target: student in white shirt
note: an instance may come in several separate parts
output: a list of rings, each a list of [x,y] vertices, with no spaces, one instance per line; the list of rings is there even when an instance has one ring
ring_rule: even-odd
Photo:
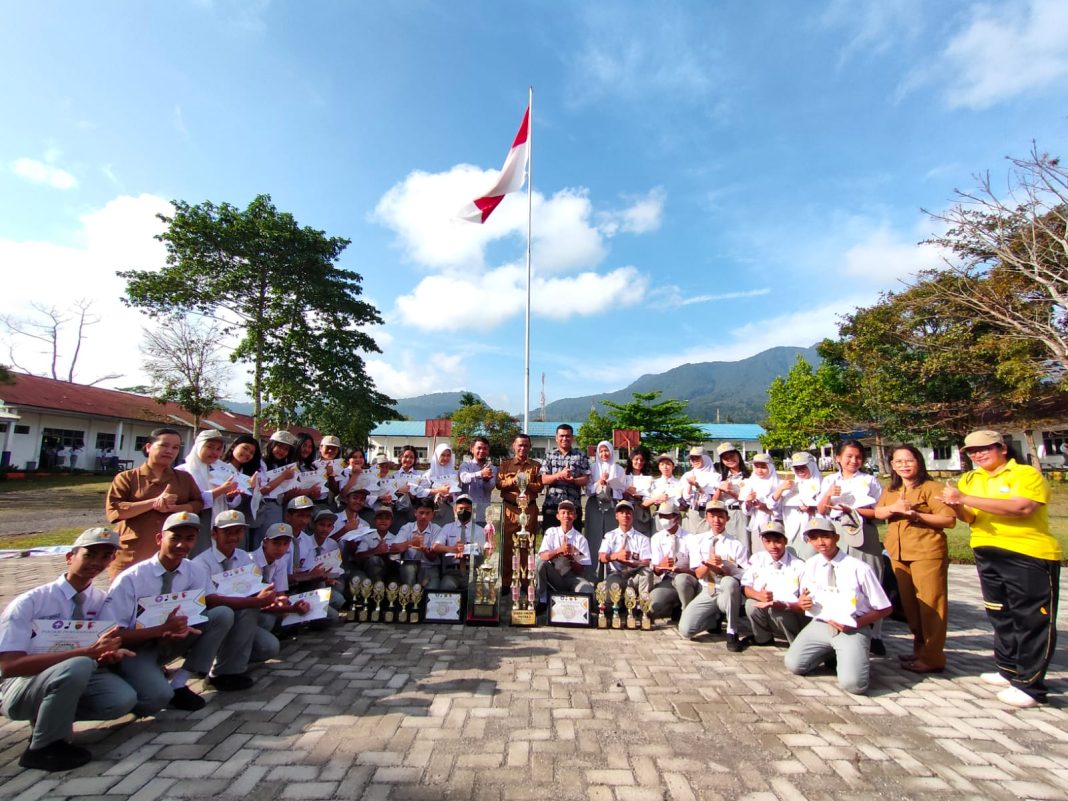
[[[423,475],[420,484],[424,497],[430,497],[435,503],[434,523],[439,526],[447,524],[453,519],[452,504],[454,499],[461,491],[459,475],[451,446],[446,443],[440,443],[436,447],[429,467]]]
[[[91,528],[79,535],[67,556],[67,571],[56,580],[18,595],[0,614],[0,665],[4,678],[0,689],[3,699],[3,714],[10,719],[32,721],[32,735],[27,750],[18,758],[20,767],[49,771],[66,771],[88,763],[92,757],[88,750],[71,742],[74,720],[113,720],[129,713],[137,702],[136,692],[116,673],[97,667],[116,663],[131,653],[122,649],[120,637],[114,627],[104,630],[93,644],[77,649],[31,654],[33,620],[96,620],[106,595],[91,583],[111,562],[119,546],[119,535],[107,528]]]
[[[198,434],[184,463],[174,469],[190,473],[201,492],[203,507],[200,513],[201,521],[201,529],[193,553],[193,557],[210,548],[212,523],[215,516],[229,508],[228,500],[239,492],[231,470],[217,466],[225,450],[225,442],[221,433],[213,429],[207,429]]]
[[[436,506],[434,498],[426,497],[415,500],[415,521],[404,526],[397,534],[390,534],[386,541],[394,564],[399,566],[399,576],[396,580],[409,586],[418,583],[430,591],[441,587],[441,558],[431,550],[431,546],[439,534],[441,527],[433,521],[440,508]]]
[[[275,604],[261,611],[274,617],[274,621],[266,621],[261,624],[273,628],[282,615],[292,613],[307,614],[311,607],[304,599],[293,604],[288,596],[289,589],[288,578],[291,571],[290,566],[291,557],[290,547],[294,538],[292,529],[287,523],[276,523],[265,530],[261,546],[251,554],[252,561],[260,568],[263,581],[271,586],[278,593]]]
[[[673,475],[676,465],[674,458],[669,453],[663,453],[657,459],[657,468],[659,472],[659,476],[653,479],[648,494],[642,499],[642,505],[654,512],[653,507],[657,506],[670,500],[681,513],[680,493],[682,485],[680,480]]]
[[[721,617],[726,616],[726,647],[731,653],[743,650],[743,644],[738,635],[742,593],[740,578],[748,564],[746,548],[744,544],[725,532],[730,515],[723,501],[709,501],[704,508],[708,531],[687,536],[689,565],[698,581],[707,583],[704,591],[698,592],[695,598],[683,609],[678,626],[680,636],[692,639],[717,624]]]
[[[622,490],[627,485],[623,468],[616,463],[616,455],[611,443],[603,440],[597,444],[595,457],[590,463],[590,472],[587,480],[586,491],[587,498],[583,531],[591,548],[597,548],[599,553],[602,540],[608,531],[615,527],[616,517],[616,502],[623,497]]]
[[[565,593],[594,593],[594,584],[586,577],[592,562],[588,542],[583,534],[573,527],[578,514],[573,501],[565,499],[559,502],[557,509],[558,526],[550,527],[545,533],[538,556],[537,583],[539,598],[542,602],[546,602],[549,589]]]
[[[651,491],[652,483],[652,478],[650,474],[649,453],[644,447],[639,447],[629,454],[625,468],[623,496],[634,504],[634,528],[650,537],[654,532],[654,521],[651,513],[644,503],[645,496]]]
[[[654,574],[654,584],[651,593],[652,606],[650,615],[655,619],[670,618],[674,612],[687,606],[701,589],[689,563],[688,540],[690,533],[681,527],[681,514],[672,500],[661,502],[657,511],[657,533],[653,535],[651,542],[651,564]]]
[[[751,644],[759,646],[774,645],[774,635],[779,632],[790,644],[808,621],[798,603],[800,580],[805,563],[787,549],[787,540],[782,523],[774,521],[764,525],[760,533],[763,549],[751,557],[749,564],[742,577],[741,582],[746,599],[745,608],[753,633]]]
[[[373,583],[382,580],[393,580],[386,573],[390,551],[387,539],[390,535],[390,528],[392,521],[392,511],[388,506],[380,505],[373,513],[373,526],[367,526],[362,517],[357,516],[353,521],[342,524],[344,519],[339,518],[331,536],[336,538],[342,552],[346,578],[351,596],[355,596],[357,586],[365,580],[369,580]]]
[[[789,465],[792,474],[782,481],[772,495],[779,503],[783,516],[783,523],[789,549],[803,561],[816,553],[805,540],[803,533],[808,523],[816,513],[822,478],[815,457],[808,452],[800,451],[792,454]]]
[[[747,545],[750,554],[760,553],[762,549],[760,533],[764,526],[773,520],[781,518],[778,501],[774,496],[779,483],[779,478],[770,454],[760,452],[751,459],[751,475],[743,481],[739,497],[748,518],[747,527],[748,540]]]
[[[692,533],[702,533],[708,530],[704,515],[704,507],[712,498],[712,494],[719,481],[719,475],[715,470],[713,461],[701,446],[695,446],[689,450],[690,469],[681,476],[678,497],[681,509],[684,513],[684,528]]]
[[[324,555],[341,551],[338,542],[330,537],[338,515],[327,509],[316,509],[309,524],[293,539],[293,560],[297,563],[290,583],[298,592],[305,592],[330,586],[331,594],[327,609],[327,621],[339,622],[339,613],[345,606],[346,598],[342,588],[346,582],[339,581],[320,561]],[[298,503],[301,499],[294,499],[291,504]],[[296,522],[303,522],[303,514]],[[296,534],[296,523],[291,523]]]
[[[453,506],[455,517],[454,521],[440,528],[430,541],[430,551],[441,560],[441,576],[439,588],[445,590],[459,590],[468,583],[469,573],[469,559],[473,558],[475,562],[473,567],[476,569],[486,546],[486,539],[483,527],[474,522],[473,501],[469,495],[461,494],[456,497]],[[473,556],[464,554],[464,545],[476,545],[479,553]]]
[[[606,566],[606,583],[610,586],[616,584],[634,588],[639,594],[649,592],[652,584],[651,555],[650,539],[633,528],[633,506],[629,500],[619,500],[615,506],[615,514],[618,527],[605,533],[599,549],[599,561]]]
[[[391,476],[392,491],[389,497],[383,497],[381,501],[393,507],[393,521],[391,530],[395,532],[414,519],[413,500],[426,492],[420,488],[422,474],[415,469],[418,459],[417,452],[413,446],[405,446],[400,455],[400,466]]]
[[[748,527],[748,515],[743,502],[742,485],[751,475],[751,470],[745,463],[741,450],[729,442],[722,442],[716,449],[717,462],[715,468],[719,478],[711,499],[724,502],[730,515],[726,530],[728,534],[745,543],[748,552],[749,544],[747,533]]]
[[[807,526],[806,535],[818,554],[806,561],[800,584],[799,605],[812,620],[795,638],[785,656],[786,669],[797,675],[806,675],[830,657],[835,656],[839,686],[851,694],[864,694],[868,690],[870,673],[869,652],[873,624],[891,614],[892,607],[875,574],[866,563],[847,554],[838,547],[839,535],[831,521],[816,518]]]
[[[485,437],[479,436],[474,439],[471,448],[472,460],[463,462],[459,470],[459,476],[463,492],[472,498],[474,521],[482,527],[486,522],[486,516],[496,484],[498,469],[490,462],[490,443]]]

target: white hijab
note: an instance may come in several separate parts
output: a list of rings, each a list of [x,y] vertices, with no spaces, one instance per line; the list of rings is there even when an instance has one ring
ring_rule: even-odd
[[[597,490],[597,484],[602,476],[607,476],[607,486],[613,490],[613,494],[616,499],[621,498],[621,489],[625,482],[625,470],[618,465],[615,451],[611,443],[607,441],[600,441],[596,448],[594,461],[591,465],[590,477],[587,485],[589,494],[595,494]],[[609,454],[609,460],[603,461],[600,457],[600,451],[601,447],[607,447]]]
[[[222,436],[216,430],[204,430],[199,433],[194,441],[191,451],[182,465],[178,468],[186,471],[193,477],[202,494],[210,492],[213,488],[211,478],[211,467],[203,461],[200,455],[201,448],[207,443],[214,440],[222,440]],[[215,515],[229,508],[225,495],[221,494],[212,499],[212,521]]]
[[[435,449],[432,460],[426,475],[432,481],[436,479],[441,480],[451,478],[456,475],[455,456],[449,443],[439,443]],[[445,465],[440,465],[440,457],[446,451],[450,451],[449,462]]]

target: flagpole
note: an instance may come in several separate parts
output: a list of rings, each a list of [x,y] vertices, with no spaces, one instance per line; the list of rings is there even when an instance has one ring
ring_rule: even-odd
[[[526,257],[526,296],[525,329],[524,382],[523,433],[529,433],[530,385],[530,328],[531,306],[531,240],[532,218],[532,141],[533,115],[532,111],[533,89],[531,85],[528,89],[528,144],[527,155],[528,221]]]

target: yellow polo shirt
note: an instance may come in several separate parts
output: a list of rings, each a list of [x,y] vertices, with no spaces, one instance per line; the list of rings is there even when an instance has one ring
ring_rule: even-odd
[[[1058,541],[1050,535],[1048,519],[1049,486],[1039,471],[1028,465],[1021,465],[1010,459],[1001,469],[992,474],[980,469],[967,472],[957,484],[963,494],[990,499],[1005,499],[1019,497],[1038,502],[1039,506],[1027,517],[1010,517],[973,509],[977,519],[971,524],[971,548],[992,546],[1044,560],[1061,560],[1062,554]]]

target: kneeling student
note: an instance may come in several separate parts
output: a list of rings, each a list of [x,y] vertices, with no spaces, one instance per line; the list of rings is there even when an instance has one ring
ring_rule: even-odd
[[[461,493],[453,502],[454,522],[442,526],[430,544],[430,551],[442,560],[440,590],[456,590],[466,586],[468,579],[467,560],[474,557],[476,569],[486,546],[485,530],[473,521],[473,502],[470,496]],[[464,554],[464,546],[469,544],[477,545],[478,553],[473,556]]]
[[[540,601],[547,601],[548,590],[571,593],[592,593],[595,585],[585,576],[592,563],[588,542],[584,535],[573,528],[577,515],[575,504],[566,499],[559,502],[556,515],[560,525],[548,528],[543,538],[538,558],[537,582]]]
[[[688,538],[694,536],[681,527],[681,514],[671,498],[661,502],[656,512],[657,533],[653,535],[651,543],[654,584],[651,594],[651,616],[660,619],[668,618],[676,611],[685,608],[700,591],[700,586],[689,563]]]
[[[263,581],[271,585],[278,594],[274,604],[262,611],[273,617],[272,629],[280,616],[289,613],[306,614],[310,609],[310,605],[302,600],[293,605],[288,597],[289,583],[290,546],[294,538],[291,526],[284,523],[277,523],[268,527],[264,533],[260,548],[251,554],[252,560],[261,569]]]
[[[741,582],[746,599],[745,608],[753,633],[753,644],[760,646],[773,645],[776,632],[791,643],[808,621],[799,603],[800,580],[804,569],[804,561],[787,551],[787,537],[782,523],[774,521],[763,525],[759,533],[764,550],[754,555],[742,577]]]
[[[870,672],[869,655],[873,624],[891,614],[892,607],[872,569],[864,562],[847,554],[838,547],[839,535],[831,521],[815,518],[808,525],[804,535],[818,553],[806,561],[800,584],[799,605],[812,620],[795,638],[785,656],[786,668],[797,675],[806,675],[833,654],[836,658],[839,685],[849,693],[863,695],[868,689]]]
[[[29,654],[34,620],[97,620],[106,593],[92,585],[92,580],[109,566],[119,547],[119,534],[106,528],[91,528],[79,535],[66,557],[68,567],[63,577],[18,595],[0,615],[0,666],[4,680],[0,688],[3,699],[3,714],[10,719],[32,721],[33,732],[28,749],[19,758],[20,767],[51,771],[71,770],[91,760],[91,752],[70,742],[74,720],[112,720],[131,712],[137,701],[137,694],[121,677],[99,666],[116,664],[132,653],[123,649],[116,627],[105,630],[93,644],[79,649]]]
[[[338,516],[330,510],[320,509],[315,512],[311,524],[311,533],[307,532],[296,534],[293,547],[298,561],[294,575],[290,576],[291,586],[302,592],[317,589],[327,586],[331,587],[331,595],[327,611],[328,619],[334,622],[339,621],[339,611],[345,607],[346,599],[340,583],[319,561],[323,555],[341,551],[339,543],[330,537]]]
[[[116,670],[137,691],[138,701],[133,711],[141,716],[154,714],[166,706],[186,711],[195,711],[204,708],[206,701],[186,686],[192,674],[207,675],[234,621],[234,611],[221,605],[204,611],[207,622],[192,628],[176,606],[163,623],[155,626],[137,628],[138,602],[141,598],[192,590],[205,596],[215,589],[206,568],[187,559],[195,545],[200,525],[199,515],[189,512],[177,512],[168,517],[156,538],[158,551],[148,560],[136,563],[122,571],[111,585],[100,614],[101,619],[113,621],[119,625],[123,645],[135,653],[117,665]],[[184,653],[183,667],[175,671],[169,682],[161,667]]]

